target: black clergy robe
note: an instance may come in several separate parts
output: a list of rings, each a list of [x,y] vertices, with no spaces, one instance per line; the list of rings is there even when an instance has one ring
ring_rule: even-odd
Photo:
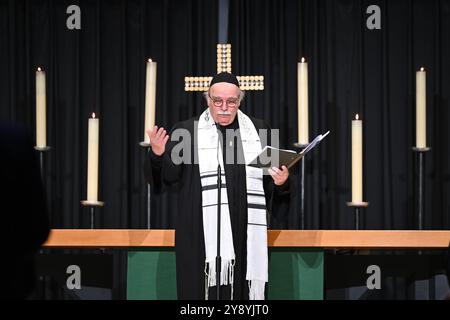
[[[144,173],[154,192],[158,193],[168,189],[178,193],[179,197],[179,208],[176,218],[176,228],[175,242],[177,278],[177,291],[178,299],[204,299],[205,281],[205,250],[202,213],[202,197],[199,167],[193,160],[197,158],[198,153],[194,145],[194,121],[198,121],[198,116],[175,125],[172,131],[182,128],[188,130],[191,135],[191,141],[183,141],[183,148],[191,148],[191,163],[175,165],[170,158],[171,150],[180,142],[168,140],[165,153],[161,156],[155,155],[150,149],[144,165]],[[234,276],[234,299],[248,299],[248,282],[246,278],[247,205],[246,186],[246,172],[244,164],[226,164],[226,156],[233,147],[235,159],[242,153],[242,144],[239,135],[231,141],[222,142],[224,160],[227,191],[234,246],[236,256]],[[287,215],[290,195],[289,180],[283,186],[276,186],[271,176],[264,176],[264,187],[267,208],[270,214],[275,215],[280,219]],[[257,130],[262,129],[268,129],[268,143],[270,146],[270,128],[264,121],[250,117]],[[237,129],[239,125],[236,115],[234,122],[227,127],[217,126],[222,132],[223,139],[226,139],[225,129]],[[221,299],[230,299],[230,285],[221,287]],[[209,288],[209,299],[216,299],[216,288]]]

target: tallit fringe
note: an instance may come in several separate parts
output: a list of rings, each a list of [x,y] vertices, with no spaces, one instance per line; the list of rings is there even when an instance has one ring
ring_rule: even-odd
[[[208,267],[206,263],[205,266],[204,270],[205,274],[205,300],[209,300],[209,291],[208,282],[209,276],[207,270]]]
[[[234,270],[235,260],[232,260],[230,268],[230,274],[231,290],[231,300],[234,300]]]
[[[264,295],[265,285],[265,281],[257,280],[250,280],[249,282],[248,280],[249,288],[249,299],[252,300],[263,300],[265,299]]]
[[[220,285],[226,285],[231,284],[231,300],[233,300],[234,282],[234,270],[235,260],[223,260],[221,266],[221,276]],[[216,276],[215,261],[211,262],[206,262],[205,267],[205,300],[209,300],[209,287],[213,287],[216,286]]]

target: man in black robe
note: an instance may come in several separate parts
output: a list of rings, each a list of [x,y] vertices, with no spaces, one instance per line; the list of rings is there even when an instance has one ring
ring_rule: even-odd
[[[173,161],[173,151],[180,146],[180,141],[171,141],[165,129],[156,126],[147,132],[150,138],[151,146],[144,167],[145,178],[152,186],[152,190],[157,193],[167,189],[173,190],[179,194],[179,211],[176,217],[176,247],[177,293],[179,299],[205,299],[205,243],[202,210],[202,187],[199,166],[196,161],[198,154],[194,141],[198,116],[176,124],[172,130],[170,136],[178,130],[184,130],[193,139],[183,139],[181,156],[186,160],[186,150],[191,151],[186,162]],[[238,129],[239,125],[237,114],[243,95],[236,77],[228,73],[220,73],[213,78],[205,97],[208,103],[208,110],[216,124],[217,130],[222,133],[219,140],[222,148],[228,199],[228,203],[235,257],[233,299],[249,299],[249,290],[246,277],[247,259],[247,229],[248,219],[246,173],[246,165],[237,159],[243,155],[242,140]],[[285,166],[281,168],[273,167],[269,170],[270,175],[263,176],[263,184],[267,207],[270,214],[279,218],[287,211],[290,195],[289,171]],[[270,129],[266,122],[250,117],[256,130],[267,129],[267,142],[261,139],[262,147],[270,144]],[[221,299],[230,299],[231,285],[221,286]],[[216,298],[216,287],[209,287],[209,297]],[[232,129],[235,134],[229,135],[227,131]]]

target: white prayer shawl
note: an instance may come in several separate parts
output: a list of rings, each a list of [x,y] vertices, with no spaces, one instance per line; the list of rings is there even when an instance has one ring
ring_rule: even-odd
[[[217,247],[217,205],[218,199],[217,180],[217,167],[220,162],[222,183],[221,194],[221,242],[220,246],[221,264],[221,274],[220,285],[226,285],[231,284],[231,299],[233,299],[234,268],[235,256],[228,203],[227,188],[225,181],[225,168],[223,162],[223,154],[218,142],[218,135],[217,128],[207,108],[200,116],[198,126],[198,154],[200,174],[202,189],[202,206],[206,261],[205,262],[205,299],[208,299],[208,288],[216,285],[216,268],[215,264]],[[263,185],[263,174],[261,169],[246,166],[247,202],[248,206],[247,243],[247,267],[246,278],[249,282],[249,299],[254,300],[264,300],[264,292],[265,284],[268,280],[268,260],[267,237],[266,206]],[[259,136],[251,119],[239,110],[237,114],[244,153],[245,164],[247,164],[259,154],[262,148]]]

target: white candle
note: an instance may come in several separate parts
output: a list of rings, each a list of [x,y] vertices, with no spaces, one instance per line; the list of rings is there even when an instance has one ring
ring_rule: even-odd
[[[39,148],[46,148],[46,76],[44,71],[39,67],[36,72],[36,146]]]
[[[362,172],[363,164],[363,158],[362,127],[362,120],[360,120],[357,113],[355,120],[352,120],[352,203],[363,203],[363,176]]]
[[[149,138],[145,131],[148,129],[153,129],[155,122],[155,111],[156,89],[156,81],[157,63],[148,58],[146,72],[146,85],[145,108],[145,119],[144,138],[144,142],[149,143]]]
[[[426,71],[422,68],[416,72],[416,148],[426,148]]]
[[[87,200],[91,202],[98,202],[98,166],[99,144],[99,119],[95,117],[95,113],[93,113],[88,123],[88,164],[87,177],[88,181],[87,186]]]
[[[297,72],[298,82],[298,142],[303,145],[309,143],[308,113],[308,72],[307,63],[303,57],[298,64]]]

